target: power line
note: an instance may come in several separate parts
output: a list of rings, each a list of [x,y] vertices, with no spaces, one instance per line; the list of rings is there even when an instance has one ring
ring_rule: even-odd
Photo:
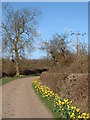
[[[77,47],[76,45],[77,51],[77,61],[79,57],[79,48],[78,41],[78,37],[79,35],[83,36],[87,34],[85,33],[82,34],[78,32],[76,33],[75,34],[74,32],[70,34],[73,35],[77,36]]]
[[[78,67],[79,55],[79,49],[78,40],[78,36],[82,35],[80,36],[83,36],[87,34],[85,33],[82,34],[78,32],[76,33],[71,33],[71,35],[75,35],[77,38],[77,43],[76,47],[77,51],[77,70],[78,72]]]

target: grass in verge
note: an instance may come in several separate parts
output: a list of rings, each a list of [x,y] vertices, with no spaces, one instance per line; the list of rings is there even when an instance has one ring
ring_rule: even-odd
[[[42,97],[42,95],[38,94],[36,90],[33,85],[32,83],[32,86],[35,92],[39,97],[41,100],[45,105],[52,113],[54,118],[56,119],[54,120],[60,120],[60,113],[53,111],[53,102],[51,100],[47,100],[47,99]]]
[[[12,81],[18,79],[22,78],[36,76],[34,75],[27,75],[29,76],[23,75],[25,76],[20,76],[8,77],[4,77],[0,79],[0,86]]]
[[[56,117],[56,119],[59,119],[64,118],[77,120],[80,119],[85,120],[89,120],[90,116],[89,113],[83,112],[84,113],[80,112],[80,109],[75,106],[72,105],[72,101],[71,101],[68,99],[64,99],[59,97],[57,93],[56,95],[48,86],[44,85],[43,85],[40,83],[38,78],[36,78],[32,83],[33,86],[37,94],[38,93],[40,95],[41,99],[47,101],[45,102],[46,104]],[[51,103],[51,107],[50,105]],[[47,104],[48,103],[50,104]]]

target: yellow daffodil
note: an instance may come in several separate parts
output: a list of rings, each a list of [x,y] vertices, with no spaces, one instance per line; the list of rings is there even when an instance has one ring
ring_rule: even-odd
[[[78,108],[75,110],[78,112],[81,110]]]
[[[53,101],[54,107],[57,107],[54,109],[58,109],[59,111],[59,112],[67,110],[65,111],[68,111],[68,115],[71,116],[69,117],[75,120],[78,118],[80,118],[89,119],[90,117],[89,112],[87,115],[84,111],[84,113],[80,113],[80,109],[79,108],[75,108],[77,107],[75,106],[70,105],[72,104],[72,101],[68,102],[70,101],[67,99],[62,100],[59,96],[59,95],[54,93],[50,88],[45,85],[44,86],[40,84],[39,80],[36,78],[33,82],[34,87],[37,93],[42,95],[42,97],[47,99],[48,100],[52,99]],[[78,114],[78,116],[76,116],[76,111]]]

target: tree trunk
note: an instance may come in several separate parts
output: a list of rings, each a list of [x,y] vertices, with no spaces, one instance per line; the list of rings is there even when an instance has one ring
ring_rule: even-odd
[[[19,67],[18,58],[18,50],[15,50],[15,56],[16,68],[16,76],[19,76],[20,75],[19,71]]]

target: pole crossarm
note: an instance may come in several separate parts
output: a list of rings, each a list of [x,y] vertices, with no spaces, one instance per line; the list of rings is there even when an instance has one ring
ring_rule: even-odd
[[[76,47],[77,51],[77,64],[79,60],[79,48],[78,41],[78,37],[79,35],[83,36],[87,34],[85,33],[82,34],[78,32],[76,33],[75,34],[74,32],[70,34],[73,35],[77,36],[77,43]],[[78,64],[76,65],[78,66]],[[77,68],[78,68],[79,67],[77,67]]]

